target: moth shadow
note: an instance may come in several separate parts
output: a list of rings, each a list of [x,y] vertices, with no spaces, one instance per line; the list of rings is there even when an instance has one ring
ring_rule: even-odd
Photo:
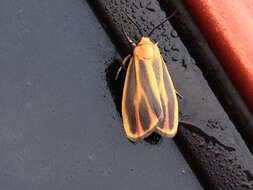
[[[123,91],[124,81],[126,72],[123,68],[121,71],[117,79],[117,81],[115,78],[118,70],[121,64],[122,60],[119,58],[115,58],[112,62],[106,69],[106,77],[107,85],[110,91],[118,112],[121,116],[121,104]]]

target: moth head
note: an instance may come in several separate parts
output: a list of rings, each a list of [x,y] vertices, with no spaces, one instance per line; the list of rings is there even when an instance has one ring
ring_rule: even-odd
[[[152,59],[154,56],[154,44],[150,39],[149,37],[142,37],[140,42],[138,44],[135,49],[135,54],[138,55],[139,58],[144,59]]]

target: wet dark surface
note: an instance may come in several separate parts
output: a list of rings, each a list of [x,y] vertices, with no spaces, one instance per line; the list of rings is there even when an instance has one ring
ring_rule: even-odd
[[[239,94],[228,77],[225,73],[220,63],[211,50],[207,42],[202,35],[191,17],[187,10],[184,6],[182,0],[158,0],[162,3],[162,8],[168,12],[172,12],[174,9],[178,12],[170,22],[177,31],[190,53],[196,60],[196,64],[200,67],[208,82],[228,114],[230,118],[237,128],[242,135],[251,152],[253,152],[253,142],[252,138],[253,134],[253,118],[252,114],[247,107],[241,98]]]
[[[166,62],[176,88],[184,97],[181,101],[179,98],[180,119],[191,124],[181,124],[179,128],[179,132],[176,137],[176,141],[183,152],[188,161],[193,167],[195,172],[203,182],[205,189],[253,189],[253,183],[252,177],[253,167],[253,158],[243,140],[221,105],[208,85],[201,72],[178,37],[177,33],[168,22],[161,29],[156,31],[152,39],[156,41],[159,39],[159,46],[162,54]],[[136,41],[141,38],[135,26],[128,21],[125,15],[121,12],[120,7],[126,10],[143,29],[144,33],[147,33],[166,16],[161,10],[158,2],[154,0],[150,1],[139,0],[137,1],[129,1],[97,0],[95,1],[90,1],[96,13],[105,27],[112,40],[118,48],[122,56],[126,56],[131,51],[127,43],[124,39],[122,31],[122,25],[130,37]],[[120,94],[114,89],[120,89],[119,85],[109,81],[109,85],[116,104],[120,111]],[[119,68],[114,65],[115,69]]]
[[[13,1],[5,0],[0,3],[0,98],[0,189],[10,190],[21,189],[31,190],[38,189],[136,189],[188,189],[202,189],[199,183],[182,155],[173,140],[153,135],[151,139],[133,144],[125,136],[121,119],[117,110],[111,94],[120,94],[120,92],[111,92],[110,76],[108,74],[113,63],[119,64],[121,60],[116,50],[92,11],[85,1],[53,0],[27,0]]]

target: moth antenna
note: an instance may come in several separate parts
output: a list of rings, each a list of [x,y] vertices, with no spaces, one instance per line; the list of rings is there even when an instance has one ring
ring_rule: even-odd
[[[154,27],[148,35],[148,37],[150,37],[154,31],[162,25],[167,21],[174,16],[177,11],[175,10],[171,15],[164,19],[161,23]]]
[[[133,19],[133,18],[129,16],[123,8],[120,9],[123,11],[123,12],[128,18],[136,27],[142,36],[144,36],[142,31],[139,26]]]

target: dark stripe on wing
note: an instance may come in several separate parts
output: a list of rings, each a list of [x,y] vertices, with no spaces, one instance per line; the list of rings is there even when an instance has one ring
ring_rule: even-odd
[[[142,98],[140,102],[139,113],[140,117],[140,121],[143,129],[144,131],[148,130],[151,126],[150,119],[147,106],[145,100]]]
[[[174,100],[175,102],[173,93],[174,88],[172,87],[170,82],[169,79],[167,68],[164,62],[162,64],[163,72],[163,76],[164,84],[167,96],[168,96],[168,111],[169,115],[167,116],[169,119],[169,126],[171,130],[173,128],[174,118]]]
[[[136,77],[134,63],[130,64],[129,65],[129,75],[127,84],[126,89],[127,87],[126,94],[126,103],[125,101],[126,106],[126,110],[128,118],[129,125],[130,129],[133,134],[136,133],[136,120],[135,113],[134,100],[136,88]]]
[[[161,98],[161,104],[164,116],[163,118],[159,120],[159,124],[157,126],[161,128],[164,128],[164,120],[166,116],[167,118],[166,112],[165,114],[166,106],[163,98]]]
[[[160,70],[159,63],[157,58],[156,57],[153,61],[152,65],[155,76],[158,86],[159,86],[160,82]]]
[[[159,102],[160,101],[156,99],[155,94],[152,89],[150,85],[150,79],[149,74],[147,70],[147,66],[146,66],[144,61],[140,59],[139,64],[140,62],[139,67],[140,67],[139,70],[140,73],[139,73],[141,85],[147,98],[148,98],[150,106],[152,110],[156,116],[158,118],[159,118],[162,112],[161,107]],[[158,86],[154,87],[152,88],[158,88]]]

